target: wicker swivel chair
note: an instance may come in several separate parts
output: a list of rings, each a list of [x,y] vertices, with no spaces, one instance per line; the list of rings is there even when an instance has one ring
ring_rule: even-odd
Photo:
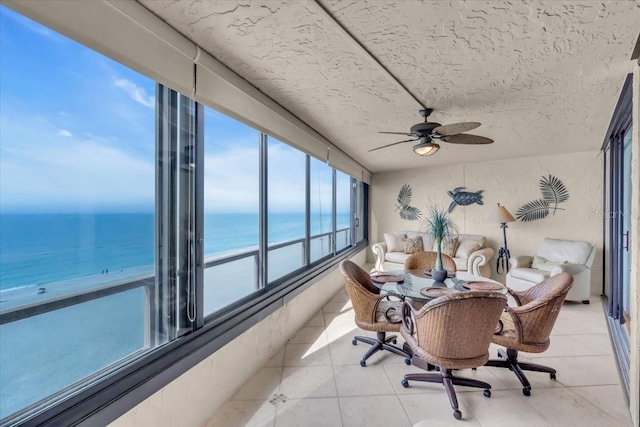
[[[413,353],[412,364],[424,369],[428,369],[428,363],[439,367],[440,373],[426,373],[406,374],[401,383],[404,387],[409,387],[409,381],[421,381],[442,383],[446,389],[455,419],[462,419],[453,385],[457,385],[484,388],[484,396],[491,397],[491,385],[482,381],[454,376],[451,370],[458,369],[473,368],[484,365],[489,358],[488,351],[491,339],[507,301],[507,297],[499,292],[472,291],[453,293],[431,300],[418,311],[410,304],[405,302],[403,308],[401,333]]]
[[[358,341],[372,345],[363,356],[360,362],[361,367],[366,367],[366,360],[377,351],[387,350],[407,358],[411,358],[405,351],[391,344],[397,342],[396,336],[386,337],[386,332],[399,332],[401,327],[400,313],[402,301],[388,301],[385,295],[380,295],[380,289],[373,285],[369,274],[352,261],[346,260],[340,264],[340,269],[345,279],[345,286],[351,300],[355,314],[355,322],[358,327],[364,330],[377,332],[376,338],[365,336],[355,336],[351,344],[356,345]]]
[[[435,268],[437,255],[437,252],[420,251],[410,255],[405,262],[405,269],[408,270],[418,269],[425,270]],[[442,258],[443,268],[448,271],[455,272],[457,271],[456,265],[453,259],[449,256],[443,253],[441,253]]]
[[[556,370],[546,366],[518,361],[518,351],[523,351],[531,353],[540,353],[546,351],[550,344],[550,334],[566,296],[573,283],[573,277],[568,273],[564,272],[546,279],[538,284],[526,290],[518,292],[511,289],[507,290],[517,302],[518,307],[507,307],[500,320],[503,329],[492,337],[493,343],[506,347],[506,352],[501,349],[497,353],[502,359],[490,359],[485,366],[502,367],[513,371],[523,385],[522,391],[525,396],[530,396],[531,386],[523,370],[549,373],[552,380],[556,380]]]

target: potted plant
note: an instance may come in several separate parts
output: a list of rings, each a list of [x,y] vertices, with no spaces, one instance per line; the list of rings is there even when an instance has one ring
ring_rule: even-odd
[[[438,282],[443,282],[447,276],[447,271],[443,269],[442,256],[442,242],[453,239],[457,236],[457,227],[450,217],[448,212],[445,208],[434,205],[430,205],[427,209],[427,214],[425,220],[426,229],[425,233],[431,236],[436,245],[436,252],[437,254],[435,267],[431,273],[432,278]]]

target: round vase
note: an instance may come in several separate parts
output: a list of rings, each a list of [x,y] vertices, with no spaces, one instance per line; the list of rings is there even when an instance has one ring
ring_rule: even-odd
[[[447,277],[447,270],[437,270],[433,269],[432,271],[431,269],[431,275],[433,279],[437,282],[444,282]]]

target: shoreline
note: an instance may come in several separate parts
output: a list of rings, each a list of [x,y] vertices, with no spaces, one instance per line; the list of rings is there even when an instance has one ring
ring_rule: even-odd
[[[154,271],[154,267],[150,265],[146,266],[128,268],[103,274],[99,274],[40,284],[28,285],[0,290],[0,312],[12,308],[23,305],[39,302],[44,302],[50,299],[76,292],[106,285],[128,279],[134,279],[145,276],[152,275]]]

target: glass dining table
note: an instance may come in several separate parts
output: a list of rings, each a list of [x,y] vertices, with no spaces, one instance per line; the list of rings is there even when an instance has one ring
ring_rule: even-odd
[[[482,290],[500,292],[506,294],[507,290],[506,286],[496,281],[483,277],[477,276],[464,272],[451,273],[444,282],[437,282],[424,270],[399,270],[380,273],[374,273],[371,275],[372,283],[384,292],[398,297],[402,299],[409,298],[413,300],[429,301],[435,298],[455,292],[463,292],[475,290]]]

